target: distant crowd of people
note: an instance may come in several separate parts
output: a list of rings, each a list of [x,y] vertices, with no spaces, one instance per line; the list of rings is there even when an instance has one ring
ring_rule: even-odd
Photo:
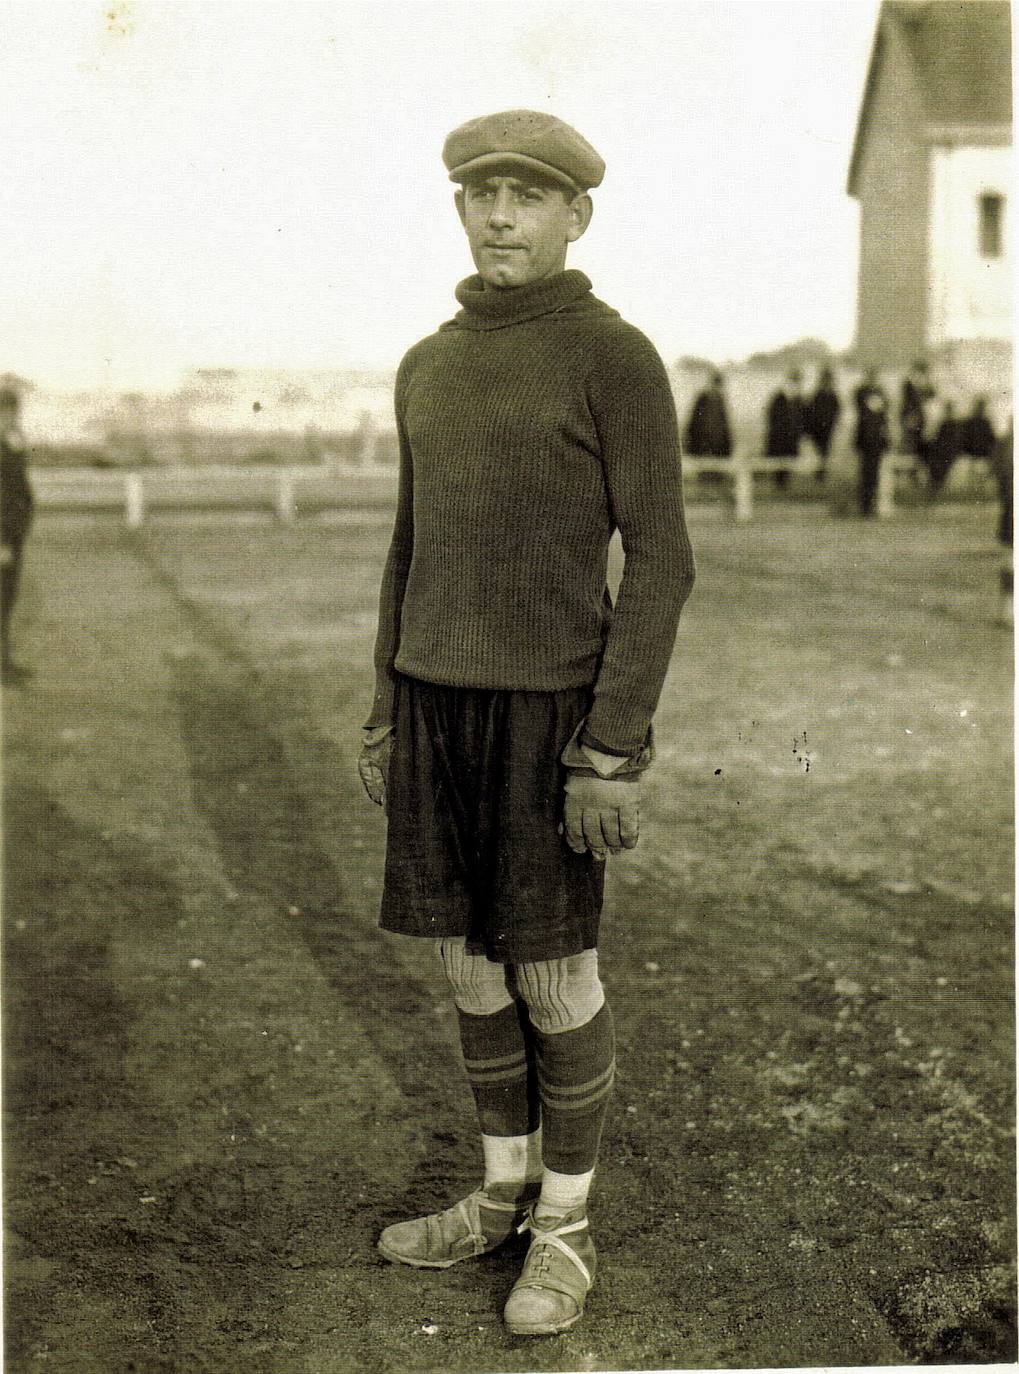
[[[987,460],[993,465],[1006,436],[997,436],[987,413],[986,397],[976,396],[969,415],[959,416],[951,399],[939,401],[925,361],[917,360],[904,378],[899,399],[897,451],[914,456],[927,477],[926,488],[933,498],[940,492],[957,458],[964,455]],[[808,438],[818,458],[817,479],[825,479],[833,436],[844,407],[830,367],[822,367],[811,393],[805,391],[801,369],[791,368],[782,384],[768,399],[764,419],[764,457],[793,459],[800,454],[803,440]],[[868,370],[851,398],[856,413],[852,442],[859,459],[859,507],[862,515],[873,515],[881,457],[893,447],[891,403],[874,370]],[[716,370],[695,400],[685,430],[685,447],[690,456],[730,457],[733,441],[723,375]],[[778,487],[786,487],[790,476],[782,470],[774,475]]]
[[[986,397],[976,396],[968,414],[959,416],[951,399],[939,399],[926,362],[917,359],[903,380],[899,397],[897,451],[916,459],[915,475],[925,473],[927,496],[937,498],[956,460],[962,456],[987,460],[997,485],[999,501],[997,538],[1005,553],[1000,576],[1000,620],[1013,623],[1013,422],[998,435],[988,415]],[[764,456],[791,459],[799,456],[803,440],[808,438],[818,458],[817,479],[825,478],[833,438],[843,407],[831,367],[822,367],[811,394],[804,391],[802,370],[793,368],[767,402],[764,419]],[[852,440],[859,464],[858,502],[861,515],[874,516],[881,459],[893,447],[891,404],[875,370],[870,368],[852,394],[855,417]],[[694,402],[684,431],[685,450],[692,457],[729,458],[733,451],[733,438],[722,372],[714,371]],[[789,472],[780,470],[774,477],[779,488],[788,486]]]

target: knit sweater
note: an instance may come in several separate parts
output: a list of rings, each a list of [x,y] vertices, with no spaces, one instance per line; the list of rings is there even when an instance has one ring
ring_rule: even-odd
[[[663,364],[647,338],[594,296],[583,272],[567,271],[513,290],[485,290],[478,276],[458,286],[459,314],[409,351],[397,372],[395,401],[400,457],[396,521],[382,584],[375,656],[376,694],[368,726],[386,723],[393,717],[396,672],[435,683],[473,688],[545,691],[592,685],[586,739],[612,753],[631,754],[644,744],[671,657],[680,611],[693,583],[694,566],[684,518],[675,407]],[[624,552],[624,570],[614,607],[605,584],[609,539],[618,527]]]

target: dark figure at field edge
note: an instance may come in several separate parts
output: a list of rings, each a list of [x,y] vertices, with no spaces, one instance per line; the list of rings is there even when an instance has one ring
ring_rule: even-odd
[[[504,1319],[513,1334],[554,1335],[579,1322],[596,1267],[586,1205],[614,1075],[614,1033],[598,972],[598,934],[606,857],[637,844],[641,775],[652,759],[651,723],[694,572],[684,516],[675,407],[664,365],[648,339],[593,295],[587,277],[565,267],[567,249],[588,227],[604,163],[579,133],[548,114],[521,110],[476,119],[450,133],[442,152],[477,273],[457,286],[458,314],[408,352],[398,370],[395,400],[401,454],[397,514],[380,596],[375,697],[358,766],[367,791],[389,814],[381,921],[384,928],[427,939],[436,948],[451,989],[481,1133],[484,1175],[481,1186],[447,1210],[386,1227],[378,1246],[387,1259],[416,1267],[441,1268],[486,1253],[523,1228],[532,1238],[523,1270],[506,1303]],[[618,528],[626,563],[614,609],[606,589],[607,544]]]
[[[685,451],[691,456],[730,457],[732,453],[731,430],[722,372],[716,371],[711,374],[708,385],[696,396],[684,435]]]
[[[962,452],[971,457],[983,459],[992,462],[997,441],[991,421],[986,412],[986,397],[979,395],[974,398],[970,413],[962,423]]]
[[[918,358],[911,366],[901,388],[899,408],[900,452],[913,456],[926,467],[929,423],[928,418],[929,407],[936,394],[935,389],[930,381],[928,366],[924,360]]]
[[[770,398],[766,412],[766,440],[765,451],[767,457],[792,459],[798,456],[804,431],[805,405],[802,393],[802,374],[799,369],[793,368],[788,372],[785,382]],[[781,471],[775,474],[776,485],[781,489],[786,489],[789,481],[789,472]]]
[[[1011,415],[1005,432],[995,443],[991,457],[991,466],[998,487],[999,507],[997,538],[1003,549],[1003,560],[999,575],[999,622],[1011,626],[1014,620],[1013,597],[1014,568],[1013,564],[1014,526],[1013,502],[1014,480],[1014,424]]]
[[[863,382],[854,393],[857,416],[853,442],[859,457],[859,510],[861,515],[868,517],[873,515],[881,460],[890,443],[888,416],[889,407],[886,393],[878,383],[876,371],[871,369],[866,372]]]
[[[833,434],[841,412],[841,400],[834,386],[833,370],[829,367],[821,369],[814,392],[806,403],[805,414],[805,430],[815,449],[819,460],[819,467],[816,474],[817,480],[823,480],[826,473]]]
[[[14,388],[4,387],[0,389],[0,648],[2,652],[2,680],[5,685],[18,685],[30,676],[30,670],[14,661],[12,656],[11,623],[20,584],[23,550],[32,522],[34,505],[33,496],[27,473],[27,445],[19,423],[20,397]]]
[[[929,478],[928,494],[933,498],[941,492],[956,460],[964,451],[966,435],[966,423],[957,417],[952,401],[945,401],[943,409],[942,418],[934,438],[927,446],[927,467]]]

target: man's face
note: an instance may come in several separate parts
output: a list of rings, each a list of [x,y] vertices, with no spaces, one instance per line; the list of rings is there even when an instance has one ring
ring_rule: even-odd
[[[559,273],[565,268],[567,245],[582,236],[591,218],[591,200],[586,194],[576,194],[556,181],[514,166],[470,179],[456,194],[456,202],[478,273],[489,288],[510,289]]]

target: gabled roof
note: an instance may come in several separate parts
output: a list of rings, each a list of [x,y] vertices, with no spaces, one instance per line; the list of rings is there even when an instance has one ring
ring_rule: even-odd
[[[857,178],[889,26],[896,26],[910,60],[928,121],[940,125],[1009,125],[1012,115],[1010,0],[883,0],[877,23],[850,164],[848,190],[855,195]]]

